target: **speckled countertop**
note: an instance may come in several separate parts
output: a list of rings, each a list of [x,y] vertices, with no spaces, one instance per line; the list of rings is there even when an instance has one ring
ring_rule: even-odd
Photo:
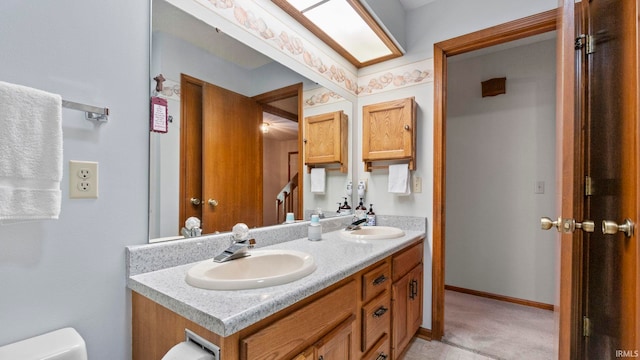
[[[405,236],[396,239],[363,241],[347,240],[340,237],[338,231],[323,233],[323,240],[314,242],[301,238],[262,247],[266,249],[286,249],[302,251],[312,254],[318,268],[311,274],[299,280],[282,285],[250,290],[218,291],[201,289],[188,285],[185,280],[188,269],[198,261],[142,273],[128,269],[130,275],[127,284],[130,289],[146,297],[221,336],[229,336],[331,285],[408,246],[425,235],[425,230],[410,230],[404,227]],[[128,258],[143,247],[152,246],[151,245],[127,248]]]

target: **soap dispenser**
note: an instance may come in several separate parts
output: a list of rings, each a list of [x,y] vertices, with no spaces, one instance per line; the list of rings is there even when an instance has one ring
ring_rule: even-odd
[[[359,220],[366,219],[367,217],[367,209],[363,204],[363,198],[360,198],[360,200],[359,204],[355,209],[355,220]]]
[[[313,241],[318,241],[322,239],[322,227],[319,221],[319,216],[315,214],[311,216],[311,220],[309,225],[308,228],[308,240]]]
[[[367,220],[367,226],[375,226],[376,224],[376,216],[374,211],[373,210],[372,205],[374,204],[370,204],[370,207],[368,212],[366,216]]]
[[[341,206],[339,211],[340,215],[349,215],[352,213],[352,209],[348,203],[347,201],[347,197],[344,197],[344,204]]]

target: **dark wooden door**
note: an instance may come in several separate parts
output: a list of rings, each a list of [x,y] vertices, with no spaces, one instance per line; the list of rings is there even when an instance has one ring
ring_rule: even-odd
[[[230,231],[234,224],[240,222],[246,223],[250,227],[262,226],[263,214],[263,147],[262,134],[259,129],[262,119],[262,108],[258,103],[250,98],[205,82],[203,89],[203,145],[202,158],[203,170],[202,193],[203,198],[202,221],[205,232]]]
[[[259,129],[262,118],[262,107],[252,99],[183,74],[181,82],[182,89],[181,96],[180,201],[179,223],[182,227],[188,217],[194,216],[200,218],[203,234],[230,231],[234,223],[243,222],[252,227],[262,226],[263,190],[263,150],[262,135]]]
[[[640,310],[638,302],[639,282],[637,229],[631,237],[617,231],[613,234],[605,234],[600,224],[607,219],[621,225],[627,217],[632,223],[638,224],[638,138],[639,95],[638,58],[638,0],[591,0],[582,2],[583,30],[594,40],[584,39],[585,46],[578,53],[582,60],[584,92],[584,158],[585,186],[583,218],[595,220],[596,228],[594,232],[584,235],[582,277],[583,326],[582,359],[612,359],[624,357],[638,357],[640,352],[638,314]]]

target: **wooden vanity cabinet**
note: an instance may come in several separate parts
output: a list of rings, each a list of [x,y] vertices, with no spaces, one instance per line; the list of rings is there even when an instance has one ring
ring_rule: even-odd
[[[224,360],[263,360],[270,359],[319,360],[384,360],[397,359],[403,352],[422,322],[422,258],[423,240],[395,255],[386,258],[320,292],[227,337],[222,337],[204,328],[137,293],[132,293],[133,347],[133,360],[158,360],[174,345],[183,341],[185,328],[189,329],[220,347]]]
[[[305,164],[310,168],[323,164],[340,164],[340,171],[344,173],[348,172],[348,116],[342,111],[335,112],[306,117],[304,121],[303,137],[305,156]]]
[[[419,329],[422,322],[423,302],[423,242],[421,242],[393,256],[392,265],[392,274],[393,278],[392,293],[392,313],[393,319],[392,330],[392,358],[397,359],[404,353],[410,341]]]
[[[295,360],[316,360],[320,359],[327,360],[357,360],[354,353],[355,335],[355,316],[352,316],[339,325],[311,347],[307,349],[302,353],[293,358]]]
[[[371,171],[373,161],[404,160],[409,160],[409,170],[415,170],[416,139],[416,107],[414,97],[363,106],[363,153],[362,157],[366,171]]]

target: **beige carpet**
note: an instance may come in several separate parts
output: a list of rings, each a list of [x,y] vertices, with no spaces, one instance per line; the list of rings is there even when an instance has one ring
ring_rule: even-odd
[[[445,291],[445,333],[442,342],[497,359],[513,359],[544,360],[557,358],[556,353],[556,340],[554,315],[552,311],[500,301],[452,291]]]
[[[538,360],[556,359],[556,342],[554,313],[549,311],[480,297],[446,290],[445,295],[445,333],[442,342],[413,339],[403,360],[490,360],[494,359],[507,360],[515,359]]]

